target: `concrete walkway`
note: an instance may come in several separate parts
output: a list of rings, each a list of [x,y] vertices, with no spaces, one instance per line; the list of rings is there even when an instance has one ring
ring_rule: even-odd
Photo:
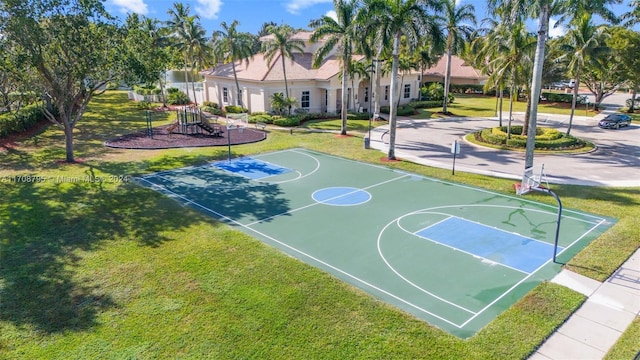
[[[552,281],[570,288],[589,297],[586,301],[561,327],[548,338],[530,359],[539,360],[581,359],[579,360],[602,359],[636,317],[640,315],[640,250],[637,250],[604,284],[594,280],[563,269]]]
[[[640,315],[640,248],[606,281],[602,283],[564,269],[551,281],[568,287],[587,296],[587,301],[555,332],[550,336],[530,358],[536,360],[579,360],[602,359],[634,319]],[[457,162],[456,170],[519,180],[522,176],[524,153],[508,152],[478,147],[464,142],[463,136],[476,129],[497,126],[496,119],[439,119],[419,120],[399,117],[396,145],[396,157],[424,165],[452,169],[451,143],[455,140],[460,142],[463,155]],[[549,183],[607,186],[640,186],[640,127],[636,125],[620,130],[603,130],[596,127],[599,120],[616,109],[611,107],[595,117],[574,117],[572,134],[595,142],[599,149],[591,154],[575,155],[556,155],[536,156],[538,163],[542,157],[546,169],[553,170],[548,176]],[[385,153],[388,149],[388,127],[378,127],[371,132],[370,146]],[[539,114],[539,126],[553,126],[566,129],[566,116]],[[517,119],[521,114],[514,114]]]

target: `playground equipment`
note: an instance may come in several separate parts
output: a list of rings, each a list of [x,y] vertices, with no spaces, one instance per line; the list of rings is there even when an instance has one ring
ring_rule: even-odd
[[[214,136],[223,136],[222,126],[218,122],[218,117],[213,115],[206,115],[202,110],[195,106],[187,106],[180,109],[176,110],[176,122],[167,129],[171,132],[177,131],[182,134],[200,134],[207,133]]]

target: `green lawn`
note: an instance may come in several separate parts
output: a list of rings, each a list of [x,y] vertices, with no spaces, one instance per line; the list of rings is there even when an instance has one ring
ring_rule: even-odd
[[[55,127],[0,151],[0,293],[0,358],[34,359],[39,358],[296,358],[307,359],[384,358],[513,359],[526,357],[585,300],[583,296],[555,284],[543,283],[469,340],[461,340],[381,302],[319,270],[283,254],[267,245],[151,190],[135,185],[120,176],[143,174],[225,158],[227,148],[208,148],[141,151],[109,149],[101,144],[110,137],[144,129],[145,117],[121,92],[110,92],[96,99],[75,132],[78,165],[57,162],[64,157],[63,133]],[[556,186],[565,206],[618,218],[620,222],[575,257],[566,267],[602,282],[639,246],[640,189],[634,188],[601,188],[574,186]],[[383,153],[363,149],[361,135],[340,138],[333,134],[271,131],[266,142],[233,147],[233,156],[238,156],[299,146],[378,164]],[[510,192],[513,181],[438,169],[405,162],[383,165],[501,192]],[[531,199],[552,203],[554,199],[534,194]],[[171,121],[168,116],[157,123]]]
[[[448,110],[454,114],[451,116],[464,117],[495,117],[498,106],[496,102],[496,98],[492,96],[459,94],[454,94],[455,98],[455,102],[449,105]],[[571,104],[563,103],[556,103],[540,102],[538,110],[539,113],[559,114],[570,115]],[[421,119],[442,116],[436,113],[442,110],[442,106],[437,108],[420,109],[418,114],[411,117]],[[575,112],[575,116],[593,116],[598,113],[591,110],[586,110],[584,105],[577,105]],[[523,101],[513,102],[513,112],[525,112],[527,103]],[[509,111],[509,100],[506,96],[503,100],[503,118],[507,119]]]

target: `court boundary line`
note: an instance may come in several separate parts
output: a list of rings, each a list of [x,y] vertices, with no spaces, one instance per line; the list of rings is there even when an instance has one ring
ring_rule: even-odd
[[[321,205],[328,205],[321,202],[316,201],[312,199],[314,202],[304,206],[274,215],[248,223],[245,225],[250,226],[280,217],[288,214],[306,209],[314,206]],[[324,200],[328,201],[349,195],[358,191],[366,190],[392,182],[406,177],[406,175],[386,180],[382,182],[374,184],[368,186],[351,192],[346,194],[343,194]]]
[[[181,170],[196,169],[213,165],[209,162],[205,164],[187,166],[177,169],[167,170],[141,176],[137,178],[150,184],[152,189],[158,189],[173,198],[177,198],[213,214],[223,221],[237,225],[293,251],[328,267],[360,283],[395,299],[417,310],[458,328],[462,328],[500,300],[545,266],[549,265],[550,260],[545,262],[484,307],[478,312],[469,312],[475,314],[460,325],[439,315],[433,313],[394,294],[380,288],[324,261],[314,257],[294,247],[250,227],[257,223],[316,205],[321,204],[317,202],[310,205],[250,223],[245,225],[229,217],[207,207],[185,196],[176,193],[162,185],[147,179],[157,177],[173,183],[174,182],[159,175]],[[311,157],[319,163],[318,159],[310,154],[318,154],[329,157],[386,170],[390,170],[404,175],[364,188],[366,189],[410,176],[434,182],[453,186],[510,199],[514,199],[520,202],[536,205],[537,208],[526,210],[548,214],[554,214],[549,211],[545,211],[539,208],[555,208],[553,205],[478,188],[437,179],[426,176],[384,166],[377,165],[345,158],[304,148],[294,148],[260,154],[254,156],[265,156],[270,154],[292,152]],[[599,220],[597,223],[571,216],[564,215],[564,217],[594,225],[587,231],[560,252],[564,252],[605,223],[609,221],[608,219],[570,209],[565,211],[584,217]],[[495,207],[510,208],[518,208],[509,206],[491,205]],[[473,204],[468,204],[469,207],[487,205]],[[455,206],[445,206],[440,208],[447,208]],[[275,184],[277,183],[261,182],[268,184]]]
[[[510,266],[470,252],[435,240],[430,238],[418,235],[417,232],[427,229],[446,220],[450,218],[458,218],[455,216],[449,216],[449,217],[438,222],[437,223],[419,230],[416,232],[411,232],[407,230],[401,225],[399,223],[399,218],[397,223],[398,227],[404,231],[409,234],[428,241],[441,246],[446,247],[455,251],[463,253],[473,257],[481,259],[514,271],[528,275],[530,273],[520,269],[514,268]],[[449,215],[443,213],[428,212],[432,214]],[[514,232],[509,234],[515,234]],[[551,245],[546,243],[544,244]]]
[[[182,195],[176,193],[161,185],[152,182],[143,178],[138,178],[149,183],[152,187],[156,187],[160,188],[164,191],[172,194],[179,198],[204,210],[217,215],[222,219],[225,219],[229,222],[237,225],[259,235],[295,252],[332,269],[358,282],[397,300],[419,311],[459,328],[459,325],[451,321],[429,311],[394,294],[368,282],[337,267],[332,265],[290,245],[250,227],[217,212]],[[404,176],[397,178],[397,179],[405,177]]]
[[[458,328],[462,328],[508,294],[552,261],[552,257],[539,266],[533,271],[529,273],[516,269],[511,269],[517,272],[522,273],[524,277],[480,310],[471,312],[473,315],[463,323],[459,325],[448,322]],[[431,209],[443,209],[460,207],[460,205],[447,205],[417,210],[403,215],[387,224],[380,232],[378,238],[387,227],[396,222],[403,217],[424,213],[429,213]],[[602,218],[601,221],[582,234],[562,250],[562,252],[566,251],[608,220]],[[431,293],[426,290],[416,286],[411,281],[407,280],[392,267],[388,263],[382,254],[378,244],[379,254],[390,269],[405,281],[419,290],[427,293],[440,301],[440,297]],[[519,207],[502,205],[492,205],[470,204],[464,206],[479,207],[490,207],[515,209]],[[553,213],[539,209],[534,208],[525,210],[545,214],[554,215]],[[463,306],[442,298],[443,301],[455,307],[461,307]],[[577,218],[573,218],[573,220],[591,224],[591,222]],[[398,224],[398,227],[409,234],[411,233]],[[454,216],[454,215],[443,213],[438,214],[449,216]],[[496,264],[509,268],[509,267],[497,262]],[[434,242],[444,246],[448,246],[437,242]]]
[[[408,284],[412,286],[418,290],[444,303],[457,308],[465,311],[471,314],[475,314],[475,311],[468,309],[465,307],[456,303],[446,299],[428,290],[424,289],[405,277],[392,266],[387,260],[383,254],[383,252],[380,247],[381,241],[380,237],[388,227],[395,223],[399,219],[395,219],[383,227],[380,231],[378,235],[377,244],[378,253],[382,259],[389,269]],[[454,324],[452,325],[458,326],[458,324]]]
[[[344,207],[361,205],[370,201],[372,197],[371,193],[365,190],[353,187],[345,186],[343,187],[338,186],[334,187],[330,187],[319,189],[313,192],[311,196],[312,199],[317,202],[324,205],[331,206]],[[334,200],[349,196],[353,194],[359,193],[360,192],[365,192],[368,196],[367,200],[359,203],[351,204],[331,204],[330,202]],[[329,189],[341,189],[339,188],[346,189],[353,189],[353,190],[343,194],[331,197],[321,201],[314,198],[314,196],[317,192]]]
[[[477,221],[471,220],[461,217],[455,215],[451,215],[450,218],[452,217],[478,225],[493,229],[501,232],[510,234],[514,234],[522,238],[534,241],[542,244],[554,247],[552,243],[548,243],[537,239],[514,232],[511,232],[494,226],[490,226]],[[419,230],[417,232],[427,229],[448,219],[443,220]],[[561,247],[563,251],[565,247]]]
[[[294,179],[290,179],[281,181],[266,181],[262,179],[256,181],[275,185],[290,182],[296,181],[302,179],[311,175],[318,171],[321,167],[320,160],[310,154],[305,154],[301,152],[293,151],[287,151],[285,152],[292,152],[297,153],[301,155],[309,157],[316,162],[316,167],[310,172],[304,175],[300,172],[296,170],[300,175],[300,176]],[[270,155],[268,154],[281,153],[279,152],[274,152],[270,153],[259,154],[263,157]],[[281,151],[283,154],[285,151]],[[266,161],[264,162],[271,163]]]
[[[365,162],[346,158],[313,150],[304,148],[291,148],[294,149],[300,149],[318,154],[326,155],[326,156],[366,165],[408,174],[417,177],[435,182],[459,187],[513,199],[531,204],[557,209],[557,206],[528,199],[522,196],[515,196],[480,188],[443,180],[419,174],[413,173],[403,170]],[[599,221],[605,219],[601,217],[571,209],[563,209],[563,212],[569,212],[587,217],[593,218]]]

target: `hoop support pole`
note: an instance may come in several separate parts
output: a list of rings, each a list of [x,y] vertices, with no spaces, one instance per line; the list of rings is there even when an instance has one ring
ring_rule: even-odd
[[[558,263],[556,260],[557,255],[557,251],[559,239],[559,235],[561,220],[562,212],[563,206],[562,208],[562,203],[559,197],[556,193],[549,189],[544,187],[537,186],[535,187],[531,187],[531,190],[533,190],[541,192],[552,195],[556,200],[558,204],[558,208],[557,217],[555,237],[554,243],[553,260],[554,263]]]

